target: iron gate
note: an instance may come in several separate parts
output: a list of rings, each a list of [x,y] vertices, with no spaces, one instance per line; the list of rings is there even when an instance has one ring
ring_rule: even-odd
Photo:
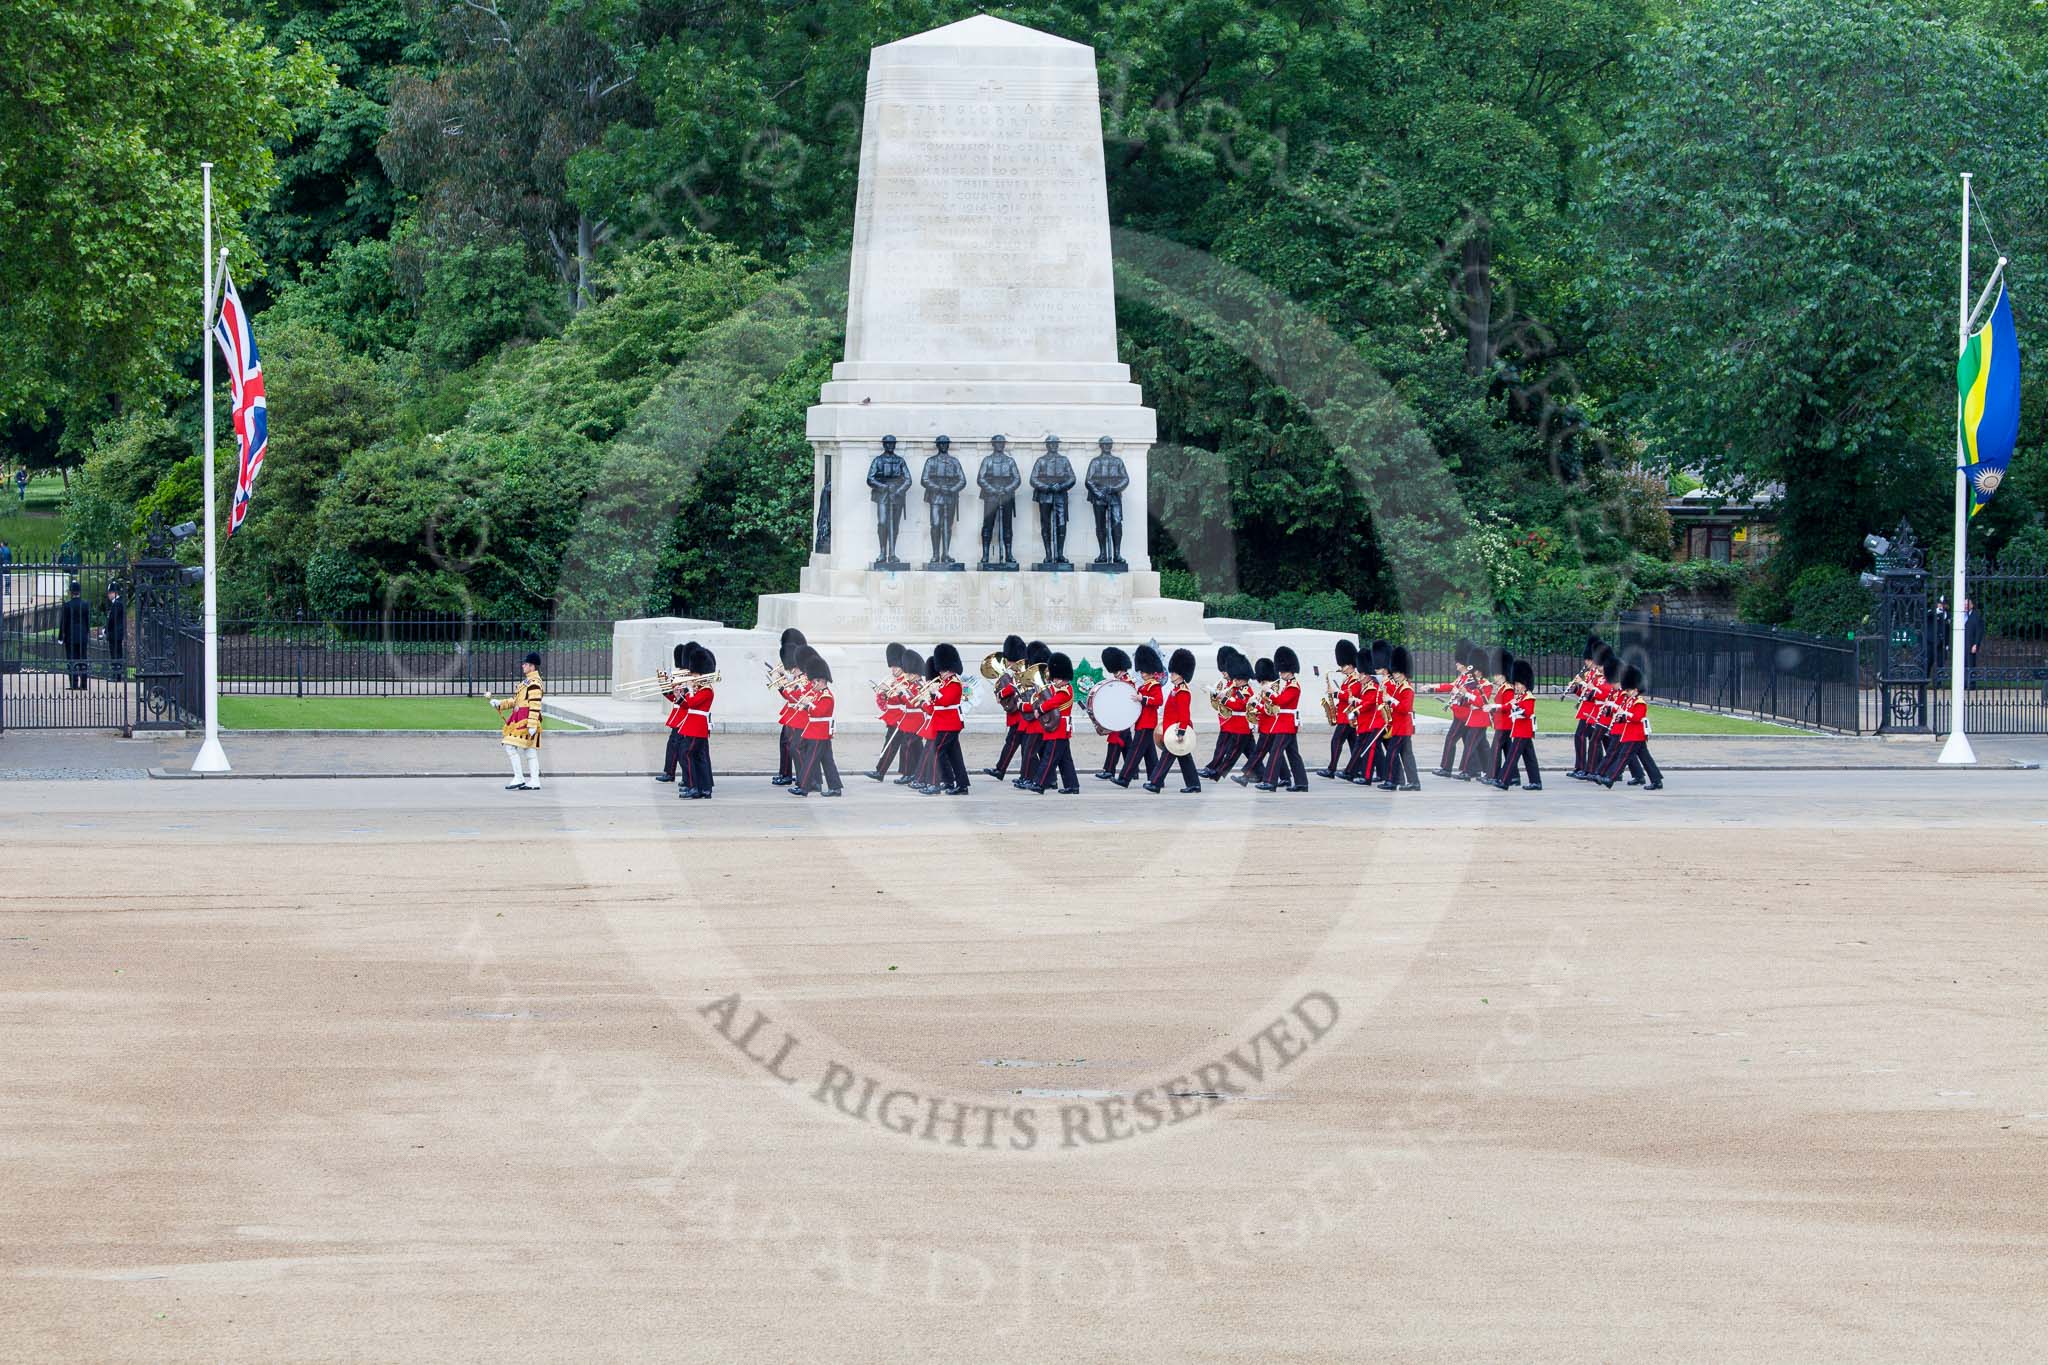
[[[170,556],[168,536],[160,522],[152,524],[147,555],[132,565],[122,561],[12,563],[0,568],[0,730],[84,729],[121,731],[185,729],[199,722],[204,642],[183,598],[180,565]]]

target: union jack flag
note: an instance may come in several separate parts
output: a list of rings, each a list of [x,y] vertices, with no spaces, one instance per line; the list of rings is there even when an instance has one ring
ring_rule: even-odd
[[[239,465],[228,530],[230,537],[244,520],[267,447],[267,409],[262,371],[253,332],[238,293],[223,266],[223,301],[214,328],[215,338],[224,357],[231,388],[232,423],[239,443]]]

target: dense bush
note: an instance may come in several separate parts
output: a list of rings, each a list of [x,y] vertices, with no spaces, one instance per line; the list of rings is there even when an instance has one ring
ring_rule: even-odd
[[[1794,630],[1813,635],[1836,637],[1854,633],[1867,622],[1875,606],[1873,595],[1860,585],[1856,573],[1826,565],[1814,565],[1802,571],[1794,580],[1787,595],[1789,609],[1785,624]]]

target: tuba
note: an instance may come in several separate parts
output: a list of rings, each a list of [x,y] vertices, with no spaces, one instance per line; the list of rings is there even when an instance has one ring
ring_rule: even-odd
[[[988,652],[982,659],[978,667],[978,671],[983,680],[994,681],[1007,671],[1005,661],[1000,650]]]

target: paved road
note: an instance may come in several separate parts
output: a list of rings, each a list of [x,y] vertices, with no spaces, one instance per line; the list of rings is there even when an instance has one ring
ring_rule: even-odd
[[[520,795],[481,779],[190,782],[17,780],[0,787],[0,1016],[9,1045],[0,1056],[0,1358],[29,1360],[552,1359],[1144,1360],[2040,1358],[2048,1110],[2048,1020],[2040,1003],[2048,780],[2041,772],[1697,772],[1655,796],[1561,784],[1537,797],[1449,787],[1406,799],[1325,787],[1299,798],[1251,794],[920,797],[863,784],[853,800],[792,799],[754,778],[685,805],[641,777],[568,778]]]

